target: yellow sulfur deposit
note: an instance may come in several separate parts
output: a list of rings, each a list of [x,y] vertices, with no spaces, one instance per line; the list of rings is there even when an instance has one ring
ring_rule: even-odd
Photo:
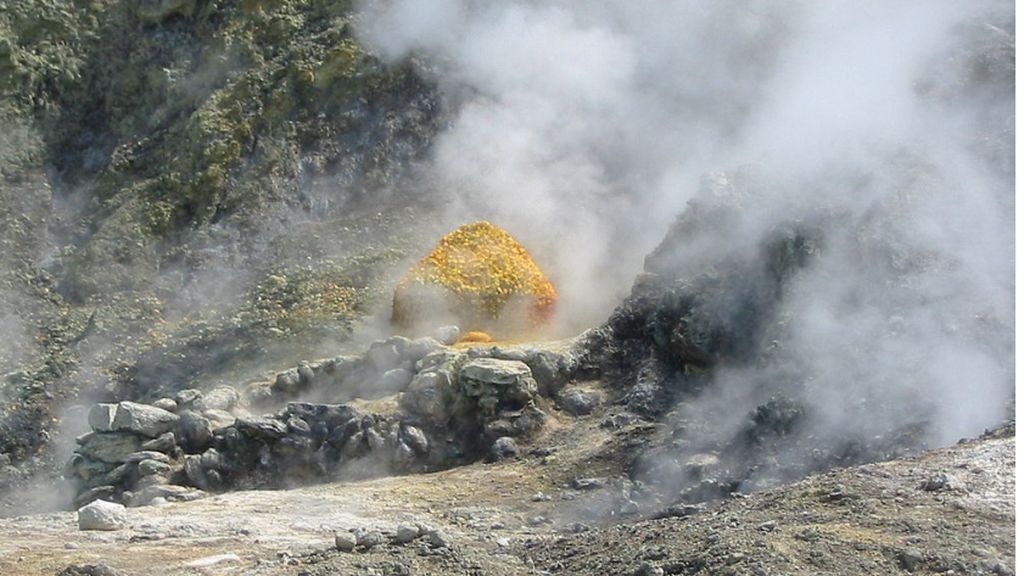
[[[505,335],[522,332],[546,323],[552,315],[557,297],[555,289],[524,248],[504,230],[486,221],[478,221],[461,227],[443,237],[432,251],[410,269],[396,287],[392,316],[396,324],[410,326],[418,322],[429,324],[450,321],[460,324],[464,330],[496,331]]]
[[[477,331],[471,331],[461,336],[458,343],[488,343],[493,341],[490,335],[485,332]]]

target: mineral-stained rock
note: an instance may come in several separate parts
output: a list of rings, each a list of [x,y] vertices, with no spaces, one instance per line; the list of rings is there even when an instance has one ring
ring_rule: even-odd
[[[88,416],[88,422],[92,430],[99,432],[108,432],[113,430],[113,424],[117,409],[117,405],[101,403],[94,406],[90,409]]]
[[[257,417],[255,418],[241,418],[236,421],[235,426],[241,433],[250,437],[258,439],[278,439],[283,437],[287,434],[288,429],[284,422],[268,417]]]
[[[100,433],[86,434],[80,441],[79,452],[93,460],[118,464],[126,461],[129,455],[138,451],[141,443],[139,438],[134,434],[126,432],[114,432]]]
[[[125,401],[119,403],[113,422],[113,429],[120,431],[130,431],[145,436],[154,438],[173,429],[179,418],[176,414],[167,411],[153,406]]]
[[[102,500],[97,500],[78,509],[78,524],[80,530],[118,530],[124,528],[127,524],[127,515],[124,505]]]

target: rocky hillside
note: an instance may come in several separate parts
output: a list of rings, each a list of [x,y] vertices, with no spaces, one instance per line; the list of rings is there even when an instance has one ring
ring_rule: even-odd
[[[370,312],[387,291],[382,282],[416,239],[425,212],[405,184],[445,116],[437,96],[409,66],[385,67],[354,42],[349,2],[80,2],[14,1],[0,6],[0,281],[1,373],[0,454],[19,468],[2,473],[2,484],[45,464],[33,460],[60,429],[63,412],[79,398],[135,399],[157,384],[204,387],[224,376],[232,383],[294,357],[291,350],[335,345],[348,339],[354,321]]]

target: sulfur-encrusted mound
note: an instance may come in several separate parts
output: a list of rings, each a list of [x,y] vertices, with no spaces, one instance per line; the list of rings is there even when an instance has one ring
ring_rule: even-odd
[[[431,252],[410,269],[395,290],[392,321],[401,326],[410,327],[422,323],[429,325],[447,321],[457,322],[466,330],[482,330],[506,336],[518,334],[545,324],[551,317],[558,296],[554,287],[521,244],[505,231],[487,221],[478,221],[461,227],[443,237]]]

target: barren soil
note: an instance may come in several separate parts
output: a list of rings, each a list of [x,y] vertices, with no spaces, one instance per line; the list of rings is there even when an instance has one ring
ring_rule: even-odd
[[[0,520],[0,574],[55,575],[68,565],[104,564],[120,575],[187,574],[327,575],[333,574],[891,574],[903,572],[966,574],[1011,574],[1014,566],[1014,437],[1012,431],[900,460],[840,470],[759,493],[738,496],[703,509],[675,510],[673,518],[654,510],[621,517],[613,504],[623,479],[613,477],[624,440],[639,431],[634,426],[613,431],[600,427],[600,414],[571,424],[562,415],[537,443],[551,448],[495,464],[480,463],[438,473],[329,484],[278,491],[235,492],[186,503],[128,509],[130,527],[116,532],[79,532],[73,511]],[[362,528],[393,534],[399,523],[420,523],[443,531],[451,545],[434,548],[421,538],[405,545],[388,541],[367,551],[339,552],[333,546],[334,531]],[[572,489],[571,484],[583,469],[602,484],[596,489]],[[925,490],[924,484],[945,474],[938,490]]]

